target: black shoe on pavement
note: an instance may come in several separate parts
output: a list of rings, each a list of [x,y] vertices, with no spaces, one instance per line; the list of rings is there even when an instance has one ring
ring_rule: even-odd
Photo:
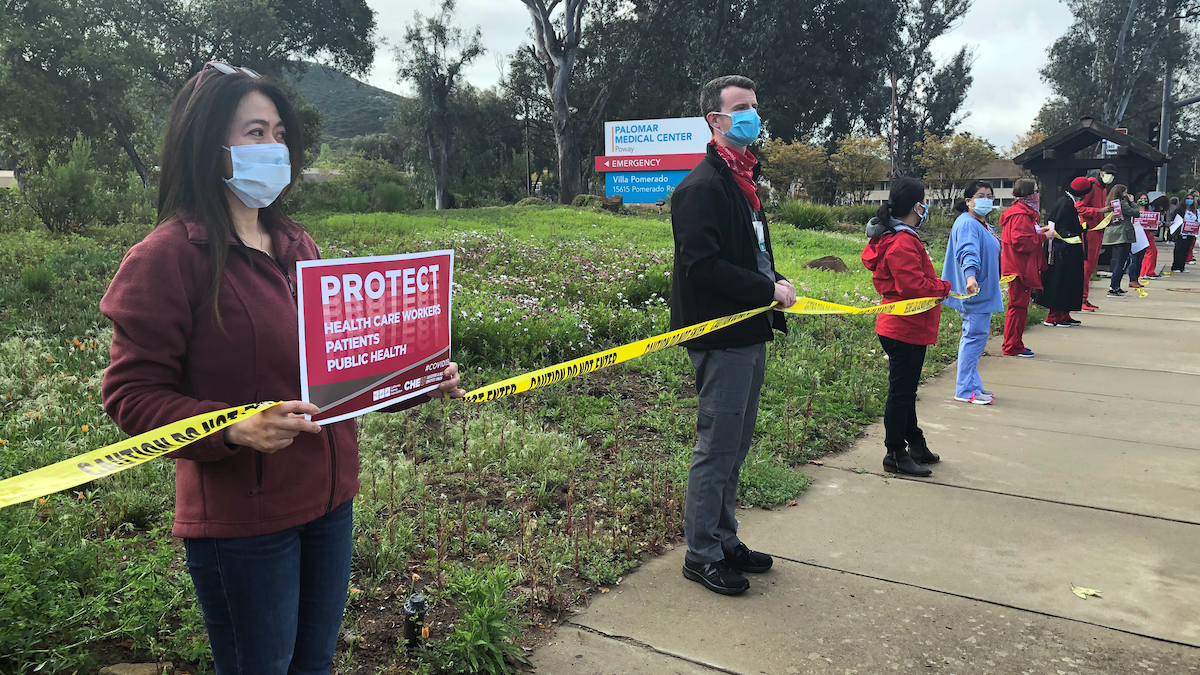
[[[930,450],[926,444],[922,443],[917,445],[909,445],[909,454],[912,459],[919,464],[934,464],[940,462],[940,456]]]
[[[735,549],[725,551],[725,563],[734,570],[744,573],[764,573],[771,569],[774,561],[770,555],[750,550],[745,544],[739,544]]]
[[[1074,327],[1081,326],[1082,322],[1073,318],[1071,318],[1066,321],[1060,324],[1070,327]]]
[[[731,568],[724,560],[708,563],[694,563],[686,560],[682,569],[685,578],[700,583],[713,592],[724,595],[736,595],[744,592],[749,589],[750,584],[741,573]]]
[[[904,449],[899,451],[888,451],[883,461],[884,470],[887,472],[920,477],[927,477],[933,474],[931,470],[915,462],[912,458],[908,450]]]

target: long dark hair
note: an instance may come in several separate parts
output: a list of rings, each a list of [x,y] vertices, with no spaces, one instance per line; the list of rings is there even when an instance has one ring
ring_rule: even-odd
[[[967,186],[963,193],[962,198],[957,201],[954,206],[954,210],[960,213],[967,213],[966,199],[973,199],[976,192],[981,188],[986,188],[993,191],[993,187],[990,182],[982,180],[975,180]]]
[[[901,177],[893,182],[889,194],[888,200],[879,207],[876,216],[877,221],[882,225],[887,226],[892,217],[901,218],[911,212],[915,205],[924,201],[925,197],[925,184],[918,179],[910,177]]]
[[[161,153],[161,170],[158,200],[158,225],[177,218],[195,219],[206,228],[212,277],[210,287],[212,308],[216,322],[220,323],[218,297],[222,275],[229,251],[229,241],[235,230],[223,180],[223,147],[238,106],[247,94],[257,91],[270,98],[276,107],[286,131],[284,141],[290,153],[292,185],[299,178],[304,154],[302,126],[294,107],[279,87],[260,78],[253,78],[239,71],[230,75],[211,69],[204,73],[199,88],[195,84],[200,72],[188,80],[175,98],[170,110]],[[259,212],[265,223],[287,220],[280,205],[290,186],[270,206]]]

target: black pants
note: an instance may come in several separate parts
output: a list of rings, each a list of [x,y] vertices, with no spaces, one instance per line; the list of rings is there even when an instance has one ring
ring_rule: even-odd
[[[919,426],[916,411],[917,392],[927,347],[903,342],[880,335],[879,340],[889,359],[889,391],[884,413],[885,435],[885,447],[890,451],[903,451],[906,447],[925,447],[925,438]]]
[[[1174,243],[1174,249],[1172,270],[1178,272],[1185,271],[1189,252],[1191,248],[1193,237],[1176,236]]]

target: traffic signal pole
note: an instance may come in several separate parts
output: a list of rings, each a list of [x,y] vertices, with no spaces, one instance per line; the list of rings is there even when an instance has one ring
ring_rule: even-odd
[[[1173,64],[1168,61],[1164,75],[1163,96],[1159,133],[1159,151],[1165,155],[1169,154],[1170,127],[1174,105],[1172,99],[1173,73]],[[1167,189],[1168,163],[1165,163],[1159,168],[1157,190],[1165,193]]]

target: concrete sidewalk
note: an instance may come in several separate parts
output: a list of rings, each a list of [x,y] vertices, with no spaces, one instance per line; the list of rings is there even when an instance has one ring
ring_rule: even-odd
[[[898,479],[882,472],[882,424],[876,424],[854,448],[808,469],[814,483],[793,509],[740,511],[744,541],[777,557],[773,571],[751,577],[751,591],[735,598],[720,597],[681,577],[682,547],[644,566],[572,619],[532,660],[540,672],[603,675],[623,673],[748,674],[996,673],[1102,674],[1200,673],[1200,271],[1153,282],[1147,298],[1105,299],[1101,282],[1092,283],[1102,311],[1078,316],[1086,325],[1072,329],[1030,328],[1025,343],[1039,355],[1034,359],[1003,358],[994,339],[980,367],[985,385],[997,393],[993,407],[953,403],[953,368],[922,387],[918,413],[932,448],[943,456],[930,479]],[[1099,589],[1103,597],[1083,600],[1071,593],[1071,585]]]

